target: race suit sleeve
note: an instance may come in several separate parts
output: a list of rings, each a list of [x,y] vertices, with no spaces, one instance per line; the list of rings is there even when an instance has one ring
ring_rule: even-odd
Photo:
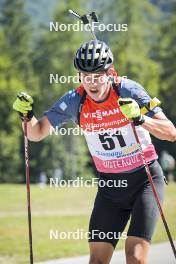
[[[123,79],[121,84],[120,91],[120,96],[123,98],[125,98],[129,97],[137,101],[137,102],[141,108],[146,105],[150,102],[151,98],[144,88],[138,83],[129,79]],[[147,116],[152,117],[157,113],[163,110],[159,107],[157,106],[150,111],[146,113]]]
[[[48,119],[51,124],[54,128],[56,127],[60,127],[61,125],[70,121],[72,121],[75,123],[77,123],[77,116],[80,99],[80,95],[74,90],[71,90],[65,94],[54,103],[52,107],[48,110],[44,112],[44,115],[47,116]]]

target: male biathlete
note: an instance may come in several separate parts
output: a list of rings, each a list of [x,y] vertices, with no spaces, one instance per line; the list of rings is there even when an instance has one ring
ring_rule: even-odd
[[[43,117],[39,120],[34,116],[33,109],[33,100],[31,96],[25,93],[19,93],[13,105],[14,109],[19,112],[22,122],[26,114],[28,121],[27,125],[28,135],[28,139],[32,141],[40,141],[49,135],[50,126],[57,127],[70,120],[79,125],[84,132],[88,146],[96,167],[99,178],[104,181],[105,185],[99,185],[89,226],[90,236],[89,242],[90,246],[90,264],[107,264],[109,263],[119,238],[117,234],[122,233],[130,217],[125,248],[127,264],[140,263],[147,263],[147,257],[151,239],[155,228],[159,213],[147,176],[139,148],[134,135],[132,127],[132,122],[135,126],[146,161],[149,165],[150,170],[160,201],[163,202],[164,180],[164,176],[161,168],[157,160],[157,155],[151,140],[149,133],[162,140],[166,140],[174,142],[176,139],[176,130],[172,122],[167,119],[161,108],[157,106],[152,108],[150,105],[152,100],[143,87],[136,82],[129,79],[124,79],[116,78],[117,74],[113,66],[113,56],[109,48],[103,41],[97,40],[92,40],[82,45],[77,51],[74,60],[74,64],[80,75],[81,85],[76,89],[68,92],[60,98],[49,110],[45,112]],[[117,186],[117,181],[126,182],[126,185]],[[141,109],[143,109],[145,114],[141,114]]]

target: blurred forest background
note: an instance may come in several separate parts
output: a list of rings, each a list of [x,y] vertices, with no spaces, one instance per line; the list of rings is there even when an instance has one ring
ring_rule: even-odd
[[[151,96],[157,96],[162,102],[162,107],[166,115],[174,122],[176,115],[175,107],[176,93],[176,18],[176,1],[144,0],[123,0],[95,1],[76,0],[60,1],[52,0],[48,1],[42,0],[31,1],[17,0],[0,0],[0,182],[12,182],[21,183],[25,181],[24,168],[24,154],[23,135],[20,121],[16,112],[12,110],[12,105],[18,91],[26,91],[34,97],[34,108],[35,114],[38,118],[62,95],[67,91],[74,88],[80,84],[49,84],[49,73],[69,76],[77,74],[72,64],[75,52],[82,43],[90,39],[89,33],[67,31],[66,32],[49,32],[49,21],[64,23],[77,23],[68,13],[68,9],[72,9],[82,14],[93,11],[97,13],[102,23],[128,24],[128,32],[99,32],[98,37],[109,44],[114,54],[115,60],[115,66],[120,76],[125,75],[142,84]],[[35,183],[43,170],[50,178],[61,168],[64,179],[72,179],[78,177],[92,178],[94,171],[84,138],[80,136],[63,136],[51,136],[39,143],[30,143],[31,180]],[[176,148],[175,143],[153,139],[158,153],[165,148],[176,158]]]

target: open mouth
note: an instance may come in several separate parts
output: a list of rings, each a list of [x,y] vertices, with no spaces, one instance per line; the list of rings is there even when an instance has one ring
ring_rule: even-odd
[[[98,90],[96,89],[91,89],[90,92],[94,94],[98,93]]]

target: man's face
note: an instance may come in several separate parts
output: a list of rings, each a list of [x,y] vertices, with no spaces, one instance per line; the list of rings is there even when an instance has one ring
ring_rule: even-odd
[[[108,78],[106,72],[92,73],[82,73],[81,71],[80,76],[80,78],[83,85],[87,93],[93,100],[97,101],[105,99],[109,91]]]

